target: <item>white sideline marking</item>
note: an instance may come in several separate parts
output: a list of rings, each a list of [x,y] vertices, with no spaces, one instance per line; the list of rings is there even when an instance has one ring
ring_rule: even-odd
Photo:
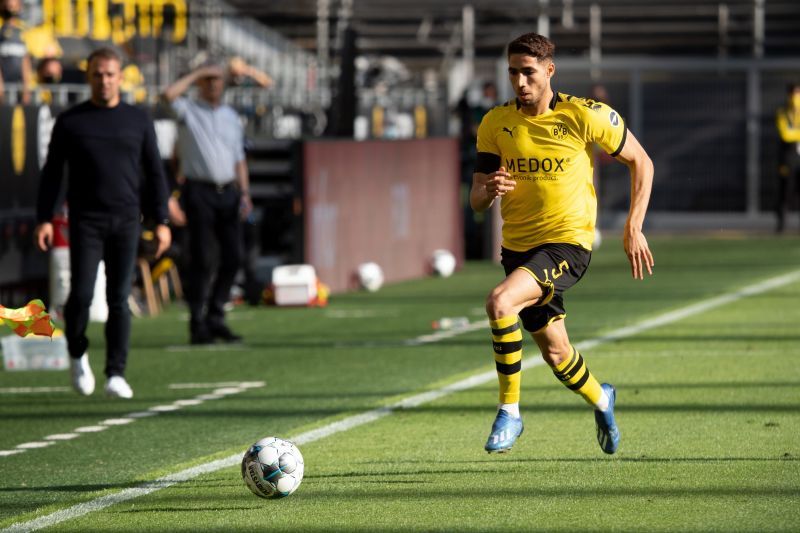
[[[32,449],[44,448],[57,443],[54,441],[40,441],[36,442],[21,443],[15,447],[23,450]]]
[[[159,413],[156,412],[148,411],[145,411],[141,412],[137,412],[131,413],[127,415],[128,417],[136,419],[149,417],[154,416],[155,416]]]
[[[101,425],[112,426],[125,425],[133,422],[135,420],[131,418],[114,418],[112,419],[107,419],[100,423]]]
[[[73,431],[77,433],[94,433],[103,431],[108,429],[108,426],[95,425],[93,426],[87,426],[76,428]]]
[[[4,388],[0,388],[0,394],[32,394],[48,392],[68,392],[72,389],[68,387],[8,387]]]
[[[227,382],[223,385],[236,385],[217,388],[210,394],[199,395],[192,399],[179,399],[170,404],[160,405],[152,407],[146,411],[130,413],[122,417],[106,419],[96,425],[74,428],[71,433],[55,434],[44,437],[44,441],[22,443],[10,450],[0,450],[0,457],[6,457],[34,449],[43,448],[55,444],[59,441],[71,440],[83,434],[101,432],[115,426],[120,426],[132,423],[137,419],[155,416],[161,413],[176,411],[188,406],[193,406],[201,404],[207,400],[220,399],[226,396],[243,392],[248,389],[265,386],[265,381],[250,381],[248,382]],[[218,387],[220,383],[210,383],[208,387]]]
[[[104,496],[24,522],[11,525],[0,533],[25,532],[52,526],[156,491],[196,477],[238,464],[241,460],[241,453],[193,467],[132,488]],[[742,298],[777,288],[800,280],[800,269],[728,294],[708,299],[640,322],[634,325],[614,330],[602,336],[575,344],[578,349],[587,349],[608,342],[636,335],[642,332],[668,324],[738,300]],[[300,434],[289,439],[300,445],[313,442],[327,437],[374,421],[384,417],[396,410],[418,406],[460,391],[467,390],[496,378],[496,372],[493,370],[477,374],[441,388],[414,395],[387,406],[366,411]],[[540,357],[525,359],[525,367],[539,366],[544,363]],[[485,327],[485,319],[460,330],[461,332],[470,331],[479,324]],[[416,339],[428,338],[433,335],[427,335]]]
[[[174,383],[169,385],[169,389],[205,389],[223,387],[259,388],[265,386],[265,381],[254,381],[252,382],[223,382],[201,383]]]
[[[211,400],[216,400],[221,398],[225,396],[222,394],[208,393],[206,394],[198,395],[196,398],[202,401]]]
[[[203,403],[203,400],[197,399],[185,399],[183,400],[178,400],[174,402],[174,404],[182,407],[186,406],[190,406],[199,405]]]
[[[163,405],[156,406],[149,408],[149,411],[157,413],[166,412],[170,412],[179,410],[182,406],[171,404]]]
[[[76,433],[67,433],[65,434],[55,434],[44,437],[45,440],[53,440],[57,441],[62,440],[70,440],[78,437],[79,435]]]

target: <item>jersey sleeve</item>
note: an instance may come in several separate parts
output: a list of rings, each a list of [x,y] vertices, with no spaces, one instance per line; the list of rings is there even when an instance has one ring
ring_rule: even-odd
[[[500,156],[500,150],[497,145],[494,133],[493,121],[492,119],[493,113],[487,113],[482,119],[477,132],[477,152],[489,153]]]
[[[584,114],[586,121],[586,141],[595,143],[608,153],[613,157],[617,156],[622,150],[626,140],[627,132],[627,128],[621,115],[609,106],[600,102],[595,102],[585,110]]]
[[[499,169],[501,161],[500,154],[500,150],[496,142],[496,138],[494,134],[493,122],[491,118],[493,114],[490,112],[484,116],[478,128],[477,137],[477,157],[474,172],[488,174]]]

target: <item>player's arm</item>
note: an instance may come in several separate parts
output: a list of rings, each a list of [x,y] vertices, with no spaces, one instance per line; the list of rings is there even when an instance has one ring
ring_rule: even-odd
[[[654,259],[642,230],[652,188],[654,169],[651,159],[631,132],[627,130],[627,135],[624,147],[616,158],[628,167],[631,175],[631,197],[629,214],[624,228],[623,241],[625,251],[631,264],[632,276],[636,279],[643,279],[645,268],[651,276]]]
[[[34,230],[34,240],[38,248],[42,251],[47,251],[52,244],[53,234],[53,228],[52,221],[63,178],[64,166],[66,162],[67,144],[68,135],[64,130],[63,120],[59,117],[55,122],[52,132],[45,163],[41,171],[39,187],[37,198],[37,225]]]
[[[516,183],[512,180],[510,175],[501,164],[500,148],[496,144],[492,117],[492,111],[484,116],[478,128],[477,137],[477,147],[476,162],[473,177],[473,182],[470,192],[470,206],[477,212],[482,212],[490,208],[493,204],[495,199],[504,195],[513,190]]]
[[[800,142],[800,128],[792,128],[789,124],[786,114],[783,112],[778,112],[776,118],[776,125],[782,141],[786,143]]]
[[[503,166],[500,169],[491,173],[477,172],[473,173],[473,182],[470,194],[470,202],[472,209],[478,212],[483,212],[491,207],[495,199],[504,195],[515,188],[516,182],[512,180],[510,175]]]

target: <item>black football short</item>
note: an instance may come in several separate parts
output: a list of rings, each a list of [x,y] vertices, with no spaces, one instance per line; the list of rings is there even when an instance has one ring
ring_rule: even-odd
[[[525,329],[530,332],[538,332],[555,320],[566,316],[563,299],[563,292],[574,285],[581,279],[588,268],[591,258],[591,252],[577,245],[561,243],[543,244],[525,252],[513,251],[505,248],[501,249],[501,262],[507,275],[520,267],[530,273],[543,289],[544,295],[537,304],[523,309],[519,314]]]

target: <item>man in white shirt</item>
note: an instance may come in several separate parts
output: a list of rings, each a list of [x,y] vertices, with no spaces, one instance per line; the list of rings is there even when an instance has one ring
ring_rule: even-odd
[[[187,300],[190,308],[190,343],[195,344],[209,344],[219,339],[225,342],[240,342],[241,338],[230,330],[224,320],[224,306],[228,301],[231,288],[242,259],[240,223],[242,219],[247,217],[253,208],[249,192],[249,177],[243,146],[244,132],[236,111],[222,102],[225,86],[225,70],[220,64],[206,64],[179,79],[165,89],[162,96],[170,104],[179,124],[178,148],[181,162],[181,173],[186,179],[183,195],[188,227],[192,270],[188,274]],[[212,238],[217,238],[220,253],[214,284],[210,287],[212,261],[208,245]],[[189,99],[182,96],[195,83],[197,87],[197,99]]]

